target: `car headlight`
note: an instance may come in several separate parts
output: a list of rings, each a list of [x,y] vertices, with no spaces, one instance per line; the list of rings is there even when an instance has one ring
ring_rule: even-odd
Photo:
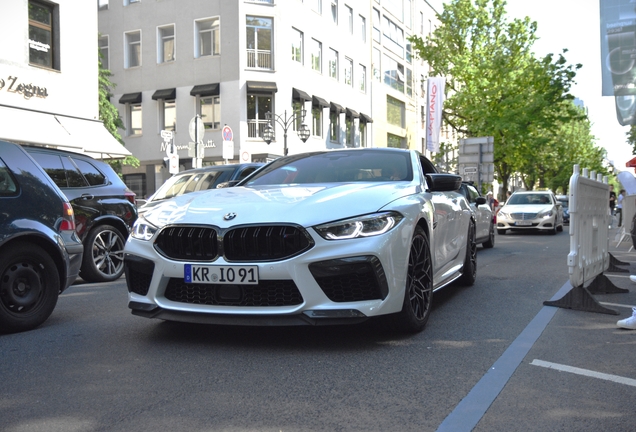
[[[539,213],[538,216],[540,218],[547,218],[552,217],[553,213],[553,209],[545,211]]]
[[[508,213],[501,211],[500,210],[497,214],[497,217],[503,219],[510,219],[510,217]]]
[[[148,241],[154,236],[158,229],[157,227],[149,223],[145,218],[141,217],[134,223],[131,235],[133,238],[141,240]]]
[[[396,212],[383,212],[329,223],[313,227],[325,240],[334,240],[349,239],[374,236],[383,234],[389,231],[396,226],[403,217],[402,215]]]

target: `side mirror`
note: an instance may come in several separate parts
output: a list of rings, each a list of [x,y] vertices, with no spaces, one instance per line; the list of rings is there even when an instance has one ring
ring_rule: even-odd
[[[460,189],[462,181],[462,177],[458,175],[453,174],[441,173],[431,173],[425,175],[427,184],[429,191],[434,192],[439,192],[456,191]]]
[[[476,201],[475,201],[477,205],[483,205],[487,203],[486,197],[480,196],[478,197],[477,197]]]

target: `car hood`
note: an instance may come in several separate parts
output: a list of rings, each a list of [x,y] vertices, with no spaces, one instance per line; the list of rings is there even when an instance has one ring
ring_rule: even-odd
[[[282,186],[234,187],[191,193],[167,200],[143,213],[147,221],[157,226],[163,226],[169,224],[204,224],[225,227],[240,224],[267,223],[293,223],[309,226],[354,216],[376,212],[395,199],[415,193],[418,187],[410,183],[340,183]],[[235,216],[226,221],[224,217],[230,214]]]
[[[538,213],[551,210],[554,206],[550,204],[523,204],[519,205],[505,204],[500,210],[500,212],[509,213]]]

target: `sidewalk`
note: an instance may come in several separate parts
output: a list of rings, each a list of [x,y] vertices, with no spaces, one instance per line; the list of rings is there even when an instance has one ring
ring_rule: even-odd
[[[609,252],[617,259],[628,264],[620,266],[628,272],[604,272],[605,276],[617,287],[629,289],[628,293],[606,294],[597,294],[593,297],[605,307],[618,311],[619,315],[596,313],[555,307],[556,312],[495,400],[476,426],[473,431],[517,430],[522,431],[538,430],[563,431],[627,431],[636,430],[636,330],[617,329],[616,321],[631,316],[631,307],[636,305],[636,284],[630,281],[629,274],[636,274],[636,250],[629,251],[633,243],[628,235],[619,246],[619,228],[613,228],[610,232]],[[544,311],[550,312],[551,306],[545,306]]]

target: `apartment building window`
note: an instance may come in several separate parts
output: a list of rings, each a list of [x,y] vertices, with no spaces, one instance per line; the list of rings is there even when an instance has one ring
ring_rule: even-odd
[[[406,68],[406,83],[405,81],[406,88],[406,94],[411,97],[413,96],[413,87],[412,89],[413,84],[413,80],[412,73],[411,69]]]
[[[412,45],[411,43],[407,41],[406,44],[406,60],[410,65],[412,62]]]
[[[217,130],[221,128],[221,122],[220,83],[212,83],[208,84],[198,85],[194,86],[190,92],[190,95],[196,97],[196,113],[202,118],[205,129],[210,129]]]
[[[345,7],[347,12],[348,28],[349,33],[353,35],[354,30],[353,21],[353,16],[354,16],[352,7],[346,6]]]
[[[381,54],[379,49],[375,48],[373,48],[372,59],[372,71],[373,79],[376,81],[380,82],[381,80]]]
[[[405,70],[403,65],[397,62],[397,61],[386,55],[383,56],[384,83],[400,92],[404,93],[405,74]]]
[[[340,142],[340,113],[344,112],[344,108],[337,104],[332,102],[330,105],[330,121],[329,138],[331,142],[338,143]]]
[[[410,0],[404,0],[404,24],[405,24],[407,28],[411,29],[412,28],[411,7],[412,1]]]
[[[404,33],[402,29],[396,24],[385,16],[384,15],[382,23],[382,29],[384,37],[384,45],[390,50],[396,54],[403,58],[404,56]]]
[[[220,114],[221,114],[220,100],[220,96],[210,96],[206,97],[199,97],[199,114],[204,122],[205,129],[210,129],[217,130],[221,128]]]
[[[353,73],[353,63],[352,59],[345,57],[345,59],[343,63],[343,79],[345,84],[351,86],[353,86],[353,81],[352,77]]]
[[[358,71],[359,76],[358,77],[359,89],[362,93],[366,93],[366,68],[363,64],[359,64]]]
[[[218,17],[195,20],[195,58],[220,54],[220,21]]]
[[[167,26],[159,27],[157,32],[158,54],[158,58],[157,62],[160,63],[171,62],[175,60],[175,25],[169,25]]]
[[[423,12],[420,12],[420,34],[423,35],[424,33],[424,16]]]
[[[402,23],[403,19],[403,0],[384,0],[382,3],[385,9],[390,12],[393,16],[397,17]]]
[[[141,91],[136,93],[130,93],[122,95],[119,100],[119,103],[125,105],[125,123],[127,136],[140,136],[142,133],[142,95]]]
[[[313,136],[322,137],[323,135],[323,130],[322,126],[323,122],[323,108],[329,107],[329,103],[325,100],[316,96],[313,96],[312,101],[312,111],[311,109],[312,117],[312,128],[311,133]]]
[[[396,148],[406,148],[405,143],[405,139],[402,137],[389,133],[387,133],[387,147]]]
[[[100,56],[100,60],[103,68],[105,69],[109,69],[109,39],[108,35],[103,35],[98,37],[98,44]]]
[[[248,133],[248,138],[255,138],[262,137],[265,128],[268,123],[266,116],[266,112],[274,112],[273,104],[274,102],[274,95],[277,91],[276,83],[272,82],[259,82],[247,81],[247,111]]]
[[[311,49],[311,61],[312,69],[320,73],[322,72],[322,43],[312,38]]]
[[[172,131],[176,131],[176,88],[158,90],[152,95],[152,99],[158,101],[159,121],[162,130]]]
[[[109,6],[109,0],[98,0],[98,10],[100,11],[104,10],[108,10]]]
[[[59,10],[58,6],[34,1],[29,1],[28,5],[29,45],[29,60],[30,64],[60,70],[59,53],[59,38],[58,34],[59,22]]]
[[[332,19],[335,24],[338,24],[338,0],[331,0],[331,11]]]
[[[366,43],[366,18],[361,15],[359,16],[360,20],[360,28],[361,34],[360,34],[362,43],[363,42]]]
[[[374,8],[373,11],[372,23],[373,29],[373,40],[379,43],[381,43],[381,32],[380,28],[381,24],[380,14],[379,10]]]
[[[251,68],[266,69],[270,70],[273,68],[272,49],[273,44],[272,40],[273,32],[273,19],[264,17],[247,16],[246,21],[246,38],[247,66]]]
[[[322,0],[309,0],[312,10],[313,10],[319,14],[323,13],[322,12]]]
[[[141,30],[130,32],[125,33],[125,51],[124,68],[131,68],[141,66]]]
[[[338,78],[338,52],[330,47],[329,51],[328,56],[329,77],[337,80]]]
[[[405,128],[405,103],[394,98],[390,96],[387,96],[387,122],[392,125],[397,126],[401,128]]]
[[[303,33],[296,29],[292,28],[292,60],[303,64]]]

